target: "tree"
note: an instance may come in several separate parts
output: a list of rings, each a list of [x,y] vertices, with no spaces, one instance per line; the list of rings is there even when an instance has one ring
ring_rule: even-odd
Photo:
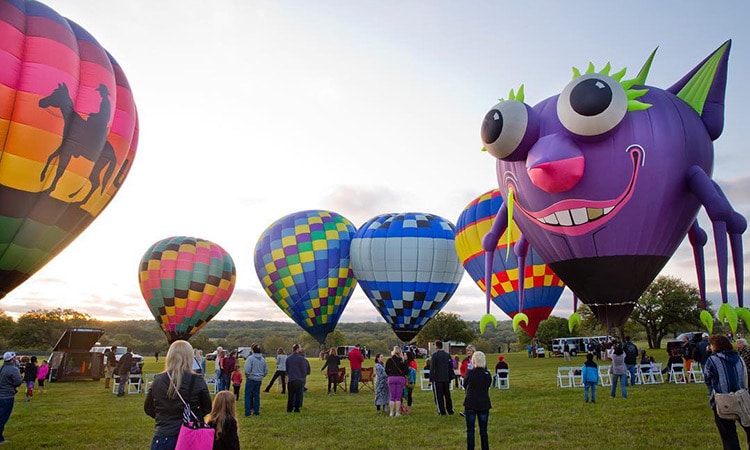
[[[421,346],[425,346],[429,342],[438,340],[445,341],[452,341],[468,343],[472,342],[475,338],[475,333],[471,330],[466,322],[462,320],[458,314],[454,313],[444,313],[440,312],[428,322],[418,334],[415,339]]]
[[[0,348],[8,348],[9,340],[8,338],[11,336],[16,325],[12,318],[5,313],[1,308],[0,310]]]
[[[58,309],[51,310],[31,310],[20,317],[10,337],[10,344],[17,348],[24,349],[49,350],[58,340],[66,328],[79,327],[88,327],[95,323],[94,319],[87,315],[71,309]]]
[[[347,338],[345,334],[338,330],[334,330],[334,331],[328,334],[325,340],[325,346],[328,348],[334,347],[333,348],[347,344]]]
[[[536,337],[539,342],[545,344],[549,344],[553,339],[572,336],[568,328],[568,321],[569,320],[554,316],[550,316],[549,318],[541,322],[537,330]]]
[[[631,320],[645,327],[649,349],[659,348],[664,336],[674,334],[686,328],[698,328],[702,326],[699,317],[701,309],[701,304],[699,294],[696,288],[677,278],[669,276],[660,276],[651,284],[638,301],[631,315]]]

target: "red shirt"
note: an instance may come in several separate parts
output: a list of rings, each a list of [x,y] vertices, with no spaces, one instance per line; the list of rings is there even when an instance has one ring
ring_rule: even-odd
[[[350,364],[350,370],[361,370],[362,364],[364,358],[359,349],[355,348],[349,352],[348,357]]]

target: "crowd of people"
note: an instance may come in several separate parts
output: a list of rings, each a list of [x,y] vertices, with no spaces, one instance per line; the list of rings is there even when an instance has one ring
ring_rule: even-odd
[[[238,449],[239,445],[236,404],[244,381],[244,416],[260,415],[262,384],[269,371],[259,344],[252,344],[244,366],[239,363],[236,350],[217,349],[216,372],[217,393],[212,402],[206,381],[206,362],[201,351],[193,349],[187,341],[174,341],[167,352],[164,371],[156,375],[144,402],[144,412],[156,420],[151,449],[173,449],[188,405],[192,414],[215,429],[216,448]],[[489,390],[497,380],[495,374],[500,369],[509,369],[504,355],[499,355],[493,372],[488,371],[486,355],[469,344],[463,359],[447,354],[441,341],[435,341],[434,352],[425,363],[437,415],[450,416],[456,413],[451,393],[451,384],[460,379],[464,390],[463,409],[457,412],[465,418],[468,449],[474,447],[475,427],[478,423],[481,448],[488,448],[487,426],[491,407]],[[750,349],[745,339],[737,339],[737,351],[726,336],[703,333],[692,339],[684,338],[682,344],[673,350],[665,371],[675,364],[683,364],[686,368],[697,363],[702,365],[709,392],[709,402],[724,448],[740,448],[734,420],[722,417],[717,413],[715,395],[746,388],[750,364]],[[394,418],[410,414],[418,370],[416,353],[395,345],[388,357],[380,353],[375,355],[374,405],[377,412]],[[50,371],[46,360],[38,366],[36,356],[27,361],[22,375],[16,354],[6,351],[0,371],[0,442],[4,441],[3,431],[12,411],[15,393],[22,384],[25,388],[24,400],[29,402],[35,390],[44,393],[44,379]],[[275,352],[276,370],[264,391],[268,393],[276,381],[280,381],[281,393],[287,396],[286,412],[301,413],[310,365],[301,346],[295,343],[288,356],[282,347]],[[603,358],[611,361],[612,382],[610,396],[615,399],[618,389],[623,399],[628,397],[627,387],[636,384],[636,367],[654,364],[654,358],[640,350],[627,335],[621,343],[613,340],[604,345]],[[321,371],[327,371],[329,394],[336,394],[337,376],[344,360],[348,360],[353,381],[348,392],[358,394],[359,380],[353,373],[361,371],[364,355],[358,344],[345,355],[339,355],[334,347],[328,350]],[[584,388],[584,402],[596,403],[596,390],[599,379],[598,360],[599,351],[587,352],[581,371]],[[112,348],[107,360],[105,385],[108,389],[113,373],[126,377],[132,366],[130,349],[117,361],[113,356],[116,349]],[[750,427],[744,428],[750,445]]]

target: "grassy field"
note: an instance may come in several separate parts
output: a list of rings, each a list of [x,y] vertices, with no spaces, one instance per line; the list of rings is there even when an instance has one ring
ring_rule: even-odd
[[[511,370],[510,391],[491,390],[492,405],[489,426],[490,446],[496,448],[551,449],[720,449],[721,445],[707,400],[706,386],[701,384],[629,386],[627,399],[609,397],[609,388],[597,387],[597,404],[584,404],[582,388],[557,388],[556,383],[557,366],[583,364],[583,356],[574,357],[573,364],[567,364],[560,358],[528,359],[523,352],[506,355]],[[376,415],[371,391],[365,389],[358,394],[326,395],[326,379],[320,370],[324,362],[310,358],[313,374],[309,376],[302,414],[285,413],[286,397],[275,391],[261,394],[261,416],[244,417],[242,403],[237,404],[242,448],[275,449],[452,449],[465,447],[465,423],[460,415],[437,417],[431,392],[416,390],[412,415],[394,419]],[[53,382],[46,393],[37,395],[27,404],[19,391],[13,414],[5,430],[6,448],[33,449],[145,449],[149,447],[154,423],[143,411],[144,394],[134,394],[119,398],[103,388],[103,381]],[[163,370],[162,363],[147,357],[146,373]],[[463,400],[463,391],[452,391],[457,412]],[[666,363],[665,350],[655,350],[658,362]],[[493,366],[497,355],[487,355]],[[273,373],[273,362],[269,357],[269,370]],[[367,360],[365,366],[372,366],[373,360]]]

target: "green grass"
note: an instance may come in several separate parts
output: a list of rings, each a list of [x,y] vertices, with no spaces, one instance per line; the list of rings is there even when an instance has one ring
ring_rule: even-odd
[[[674,385],[670,384],[628,387],[628,399],[609,398],[609,388],[597,387],[597,404],[584,404],[582,388],[556,388],[556,366],[583,364],[582,355],[568,365],[560,358],[528,359],[525,353],[507,354],[511,374],[509,391],[491,390],[492,405],[489,426],[490,446],[494,448],[553,449],[634,449],[643,448],[720,449],[721,445],[707,400],[706,386],[701,384]],[[410,448],[453,449],[465,447],[465,424],[460,415],[437,417],[431,392],[416,390],[412,415],[399,419],[375,415],[374,394],[366,388],[356,395],[339,392],[336,396],[326,396],[326,378],[319,370],[324,362],[310,358],[313,374],[309,376],[302,414],[285,413],[286,397],[274,391],[262,393],[261,416],[244,418],[242,400],[238,405],[241,445],[245,448],[272,449],[401,449]],[[9,449],[143,449],[149,447],[155,422],[143,412],[144,394],[117,397],[103,387],[103,381],[51,382],[47,393],[35,395],[30,403],[25,403],[19,391],[13,413],[5,431]],[[147,357],[146,372],[159,372],[164,366]],[[457,411],[461,409],[464,392],[453,390],[452,395]],[[654,350],[659,362],[666,363],[666,355],[663,350]],[[493,367],[497,355],[487,355]],[[273,361],[269,358],[269,370],[273,373]],[[374,361],[368,360],[364,366],[371,366]],[[209,373],[214,366],[209,362]]]

